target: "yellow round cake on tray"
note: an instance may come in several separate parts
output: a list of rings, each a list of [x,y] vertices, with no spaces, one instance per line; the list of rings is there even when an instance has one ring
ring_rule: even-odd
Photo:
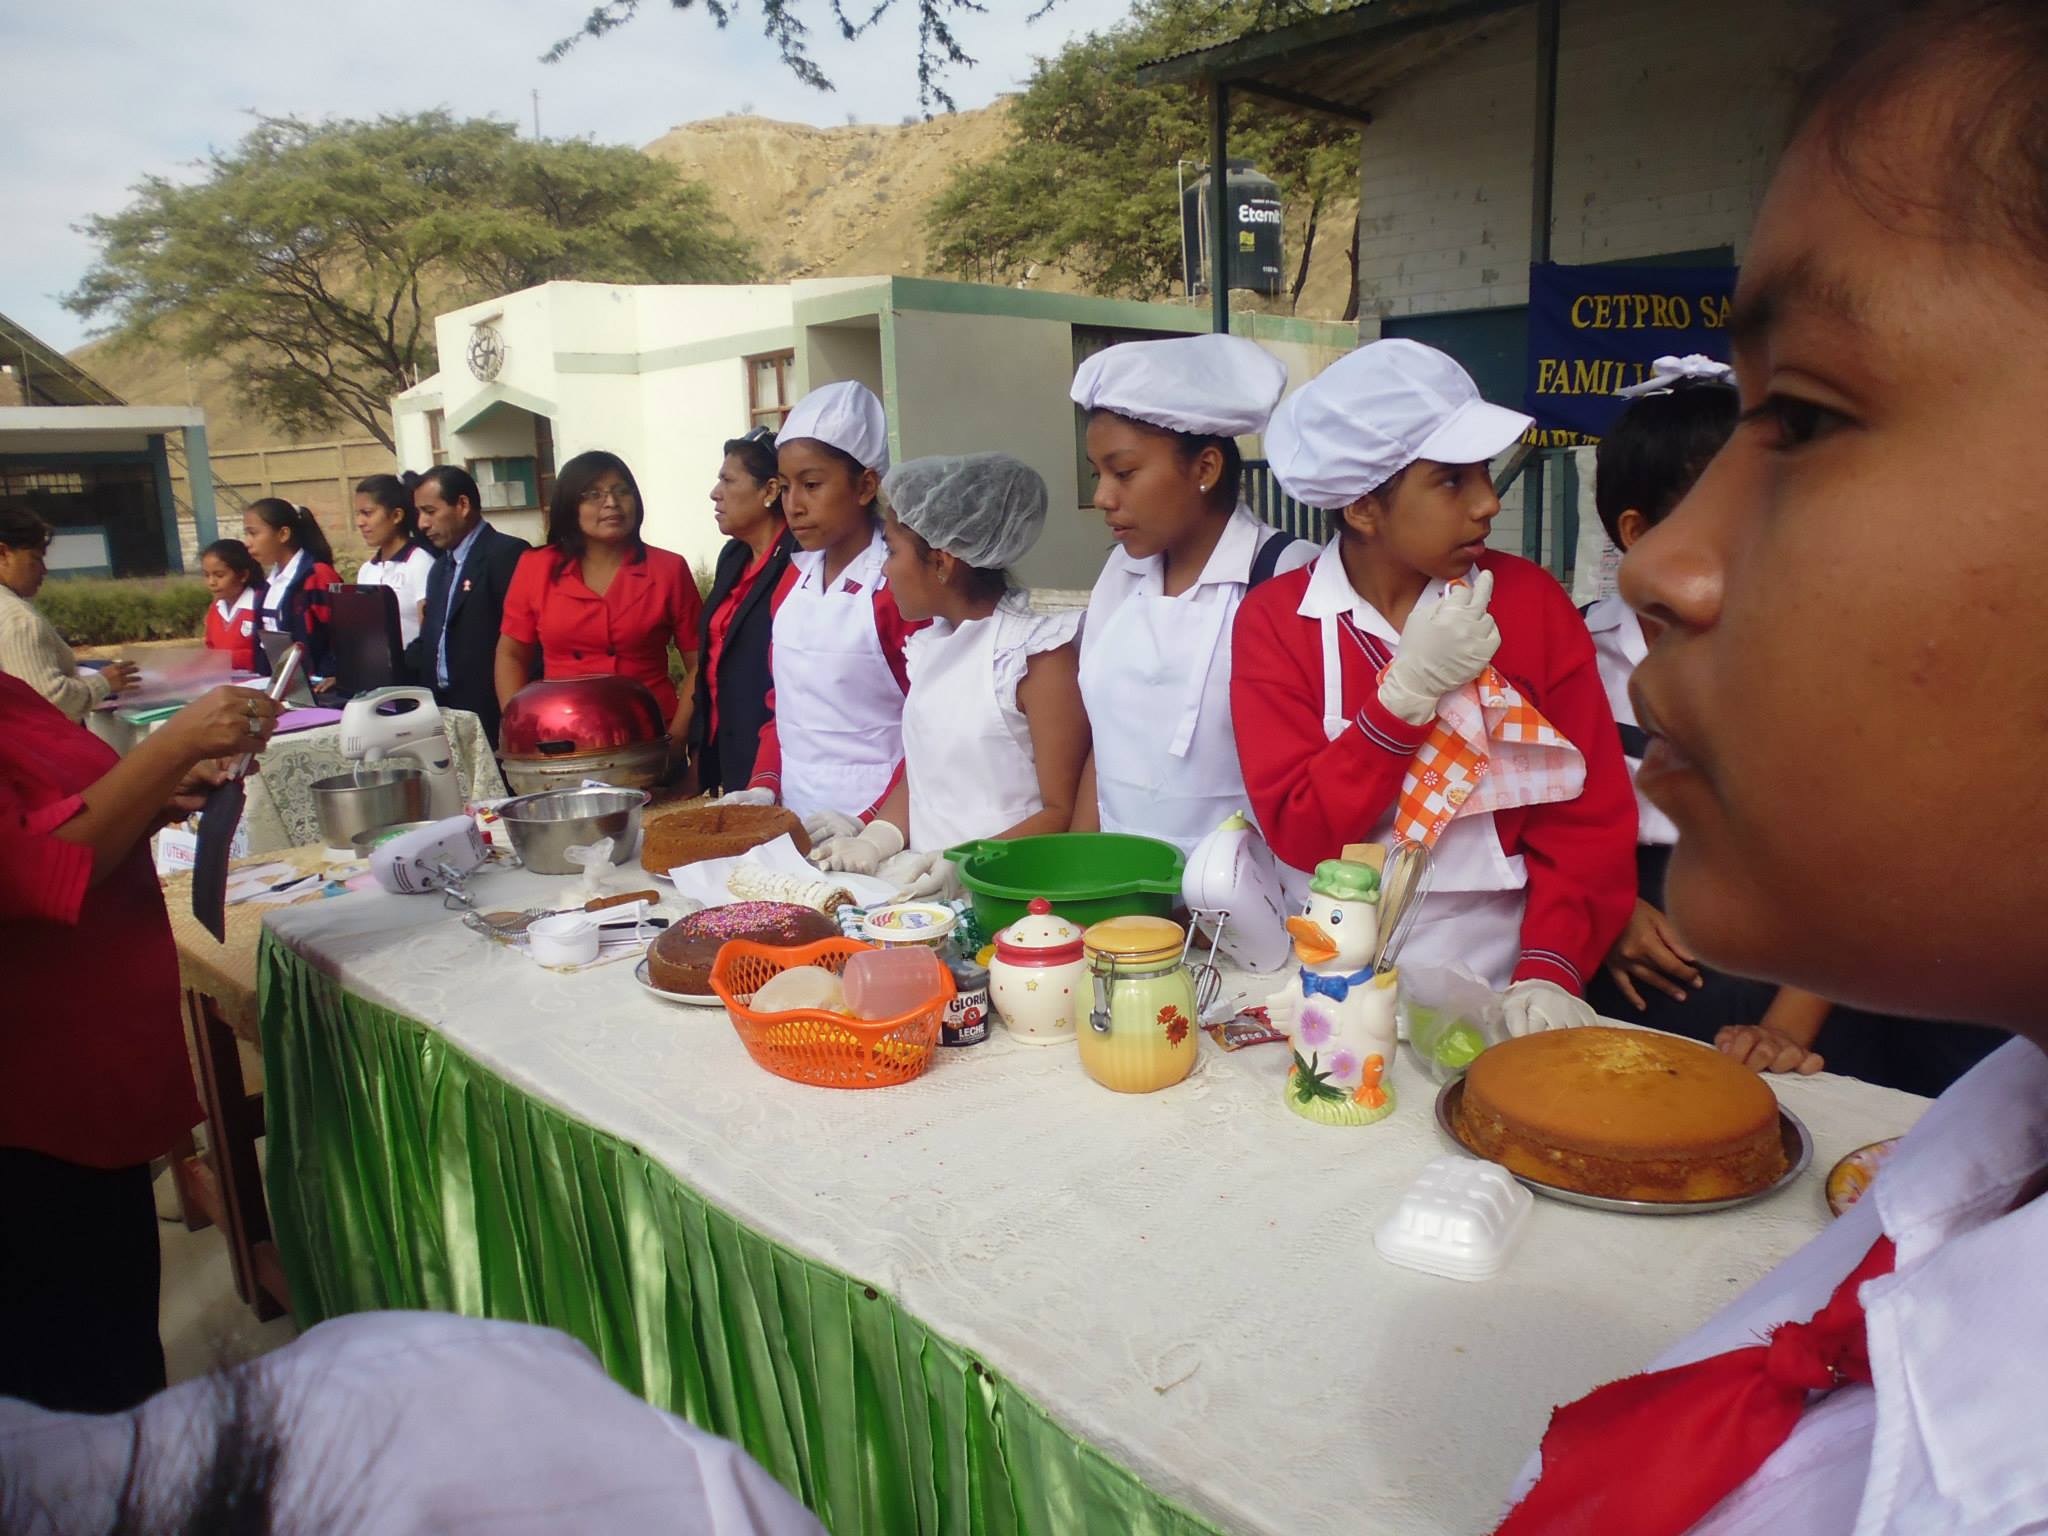
[[[1683,1203],[1731,1199],[1764,1189],[1783,1175],[1787,1165],[1775,1094],[1760,1076],[1708,1046],[1660,1032],[1595,1026],[1531,1035],[1497,1044],[1477,1057],[1465,1077],[1457,1117],[1457,1134],[1471,1150],[1524,1178],[1590,1195],[1653,1202]]]

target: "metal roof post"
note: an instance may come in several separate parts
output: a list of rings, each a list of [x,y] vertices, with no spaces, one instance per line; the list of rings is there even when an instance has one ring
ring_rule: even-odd
[[[1550,261],[1553,214],[1559,38],[1561,0],[1536,0],[1536,78],[1531,207],[1531,263]],[[1523,549],[1526,557],[1539,562],[1544,558],[1545,460],[1540,453],[1531,456],[1523,481]],[[1569,551],[1556,550],[1560,575]],[[1561,536],[1566,519],[1559,517],[1557,531]]]
[[[1229,86],[1220,77],[1210,84],[1210,130],[1211,152],[1209,199],[1209,253],[1213,332],[1224,336],[1230,332],[1229,290],[1228,146]]]

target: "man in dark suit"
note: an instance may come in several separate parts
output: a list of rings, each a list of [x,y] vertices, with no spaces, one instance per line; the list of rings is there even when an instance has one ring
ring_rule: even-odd
[[[421,534],[441,553],[429,578],[420,632],[407,653],[408,665],[445,706],[472,711],[481,717],[488,737],[495,747],[501,715],[493,673],[506,593],[521,555],[531,548],[526,542],[491,527],[482,516],[480,490],[466,469],[442,464],[425,472],[413,490]]]

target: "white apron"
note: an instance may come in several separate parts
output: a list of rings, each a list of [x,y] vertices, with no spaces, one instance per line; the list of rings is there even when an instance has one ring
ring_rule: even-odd
[[[858,816],[882,797],[901,758],[904,695],[888,665],[875,624],[873,601],[886,551],[879,529],[870,546],[848,565],[831,593],[821,591],[824,551],[800,552],[791,558],[799,578],[775,614],[771,633],[777,733],[781,750],[781,800],[799,818],[825,809]],[[848,580],[858,584],[858,591],[845,591]]]
[[[1447,825],[1433,848],[1430,885],[1397,958],[1403,967],[1462,966],[1498,991],[1506,988],[1519,961],[1527,875],[1524,857],[1505,855],[1492,812],[1457,816]],[[1327,739],[1334,741],[1353,721],[1343,712],[1341,618],[1328,614],[1320,620],[1323,672],[1325,684],[1323,725]],[[1307,897],[1310,874],[1282,864],[1283,889],[1290,904],[1304,903]],[[1363,841],[1392,846],[1395,808],[1391,806]]]
[[[1249,811],[1231,720],[1228,664],[1217,664],[1240,600],[1199,603],[1137,593],[1125,599],[1109,616],[1100,633],[1089,636],[1078,679],[1093,731],[1096,781],[1101,829],[1168,840],[1187,853],[1234,812]]]
[[[996,646],[1002,613],[941,633],[929,630],[911,639],[911,686],[901,722],[909,801],[910,849],[935,853],[971,840],[992,837],[1044,809],[1028,728],[997,695]]]

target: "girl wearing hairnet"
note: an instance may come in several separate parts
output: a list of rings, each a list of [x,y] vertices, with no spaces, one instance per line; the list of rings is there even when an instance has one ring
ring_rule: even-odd
[[[910,687],[901,720],[906,770],[865,829],[828,840],[811,854],[820,868],[878,874],[897,883],[905,896],[956,895],[954,870],[943,851],[963,842],[1067,831],[1089,742],[1089,726],[1079,690],[1076,638],[1082,615],[1034,613],[1028,594],[1010,586],[1004,570],[1033,547],[1047,512],[1047,487],[1035,471],[1007,454],[985,453],[917,459],[894,468],[883,483],[885,578],[906,621],[932,620],[907,641]]]

